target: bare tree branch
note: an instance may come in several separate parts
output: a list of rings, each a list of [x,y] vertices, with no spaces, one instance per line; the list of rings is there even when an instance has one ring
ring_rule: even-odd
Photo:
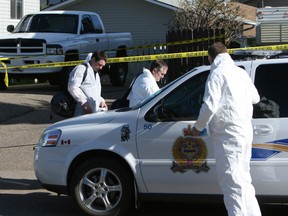
[[[175,11],[172,18],[168,24],[168,30],[176,30],[191,29],[191,30],[204,28],[209,29],[224,29],[227,42],[228,44],[231,40],[239,38],[242,35],[243,25],[242,21],[243,17],[240,13],[240,9],[232,5],[234,4],[227,4],[222,0],[181,0],[180,8]]]

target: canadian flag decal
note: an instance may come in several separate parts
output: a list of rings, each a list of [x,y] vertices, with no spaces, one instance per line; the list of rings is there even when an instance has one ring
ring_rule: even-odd
[[[61,143],[62,145],[67,144],[71,144],[71,143],[70,139],[66,140],[61,140]]]

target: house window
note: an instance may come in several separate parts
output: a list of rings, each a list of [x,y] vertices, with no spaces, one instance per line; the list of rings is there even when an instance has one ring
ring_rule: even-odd
[[[11,19],[21,19],[23,15],[23,0],[10,0],[10,7],[11,7],[10,9]]]

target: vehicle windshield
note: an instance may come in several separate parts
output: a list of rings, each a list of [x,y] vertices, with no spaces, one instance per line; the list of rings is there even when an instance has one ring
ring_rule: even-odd
[[[38,14],[34,15],[28,15],[23,18],[14,29],[13,33],[28,32],[43,32],[47,33],[51,32],[55,33],[66,33],[77,34],[78,21],[78,17],[77,15],[65,14]]]
[[[193,71],[197,70],[196,68],[186,73],[169,83],[162,88],[160,89],[156,92],[148,97],[138,104],[131,108],[132,109],[137,109],[139,108],[150,101],[151,100],[162,92],[163,92],[176,82],[189,74],[195,72]]]

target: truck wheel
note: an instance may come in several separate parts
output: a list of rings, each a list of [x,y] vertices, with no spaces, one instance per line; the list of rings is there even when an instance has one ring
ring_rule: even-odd
[[[77,168],[72,177],[70,190],[72,197],[80,210],[86,214],[96,216],[127,215],[128,210],[132,208],[134,191],[133,186],[133,181],[128,169],[117,161],[110,158],[100,157],[88,160]]]
[[[125,84],[128,72],[128,64],[126,63],[114,63],[116,64],[112,64],[110,68],[109,75],[110,81],[113,86],[123,86]]]

